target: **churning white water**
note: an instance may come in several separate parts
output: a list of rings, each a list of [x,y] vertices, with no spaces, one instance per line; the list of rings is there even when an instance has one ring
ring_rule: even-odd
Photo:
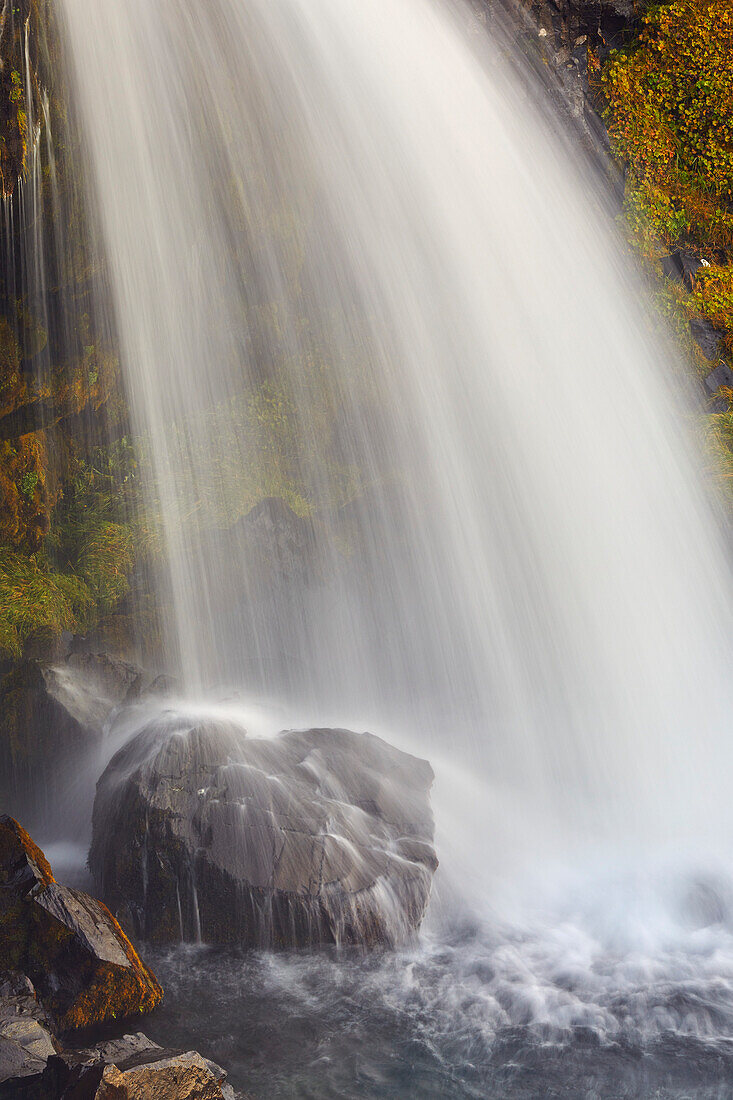
[[[461,4],[419,0],[59,0],[110,266],[132,414],[151,454],[171,589],[170,647],[191,693],[232,685],[251,687],[313,719],[375,729],[433,759],[442,866],[460,852],[476,893],[485,869],[512,868],[527,854],[573,861],[572,846],[612,845],[619,862],[661,848],[725,854],[733,843],[729,725],[731,573],[693,444],[675,354],[647,315],[640,282],[618,246],[598,183],[540,118],[518,64],[481,32]]]

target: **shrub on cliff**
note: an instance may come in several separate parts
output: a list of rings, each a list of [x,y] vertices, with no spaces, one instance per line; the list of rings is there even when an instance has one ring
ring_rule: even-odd
[[[629,164],[627,207],[638,228],[646,220],[668,248],[683,240],[706,250],[733,251],[733,7],[728,0],[677,0],[652,9],[643,17],[640,35],[627,51],[612,53],[602,75],[602,85],[608,104],[607,120],[614,149]]]

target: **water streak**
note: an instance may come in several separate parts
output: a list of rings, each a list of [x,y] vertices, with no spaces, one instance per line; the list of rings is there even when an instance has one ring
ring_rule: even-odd
[[[535,112],[520,65],[491,40],[468,34],[465,10],[432,0],[59,0],[109,260],[133,418],[150,442],[171,585],[170,648],[192,693],[227,683],[251,688],[300,708],[306,722],[342,723],[406,738],[424,754],[455,759],[477,778],[475,796],[450,807],[475,869],[503,858],[480,828],[486,801],[507,808],[502,835],[514,847],[524,834],[533,853],[602,835],[652,843],[730,844],[730,570],[688,433],[690,412],[678,390],[679,363],[643,307],[640,282],[620,250],[596,182]]]

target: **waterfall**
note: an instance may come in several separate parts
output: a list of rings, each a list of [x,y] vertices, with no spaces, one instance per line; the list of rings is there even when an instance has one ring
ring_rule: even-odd
[[[480,863],[525,832],[535,850],[568,835],[730,844],[730,569],[694,439],[694,409],[682,390],[683,365],[645,303],[642,281],[620,246],[603,189],[568,141],[551,131],[519,60],[475,27],[462,4],[425,0],[58,0],[89,159],[90,183],[107,251],[132,418],[150,449],[170,587],[169,648],[191,694],[234,686],[277,699],[306,716],[387,731],[472,777],[451,803]],[[480,816],[489,802],[503,820],[502,840],[486,836]]]

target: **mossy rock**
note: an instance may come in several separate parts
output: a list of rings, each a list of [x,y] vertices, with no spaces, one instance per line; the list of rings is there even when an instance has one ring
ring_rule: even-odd
[[[130,941],[104,905],[87,894],[58,885],[43,853],[16,820],[6,815],[0,818],[0,949],[5,965],[28,976],[59,1032],[80,1029],[148,1012],[160,1003],[163,993],[156,978],[140,959]]]

